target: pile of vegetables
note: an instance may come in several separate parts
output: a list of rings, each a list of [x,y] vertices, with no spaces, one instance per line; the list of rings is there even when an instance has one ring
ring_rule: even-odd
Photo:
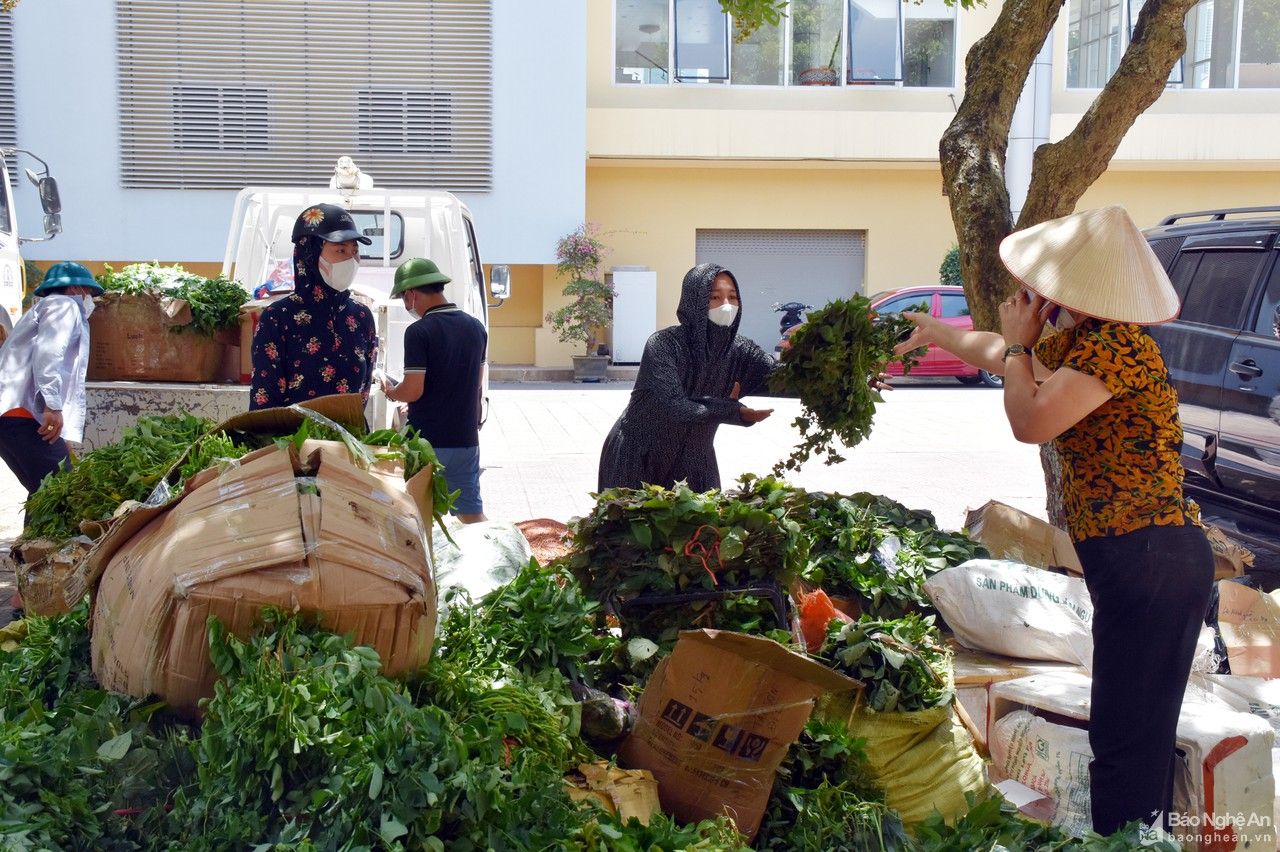
[[[877,317],[871,312],[869,300],[858,294],[847,300],[837,299],[809,315],[807,321],[791,336],[790,347],[783,353],[781,367],[771,375],[769,384],[772,392],[799,397],[804,410],[793,422],[803,438],[789,456],[773,467],[775,475],[801,467],[813,454],[824,454],[827,465],[843,461],[836,442],[852,448],[869,435],[876,404],[884,400],[869,382],[892,360],[902,360],[905,373],[914,363],[911,353],[901,359],[893,354],[893,347],[915,327],[898,314]]]
[[[188,325],[173,326],[171,330],[178,332],[191,330],[208,336],[222,330],[238,328],[240,307],[248,300],[248,293],[241,285],[223,276],[208,279],[190,272],[178,264],[167,266],[152,262],[127,265],[117,272],[108,265],[97,281],[106,291],[130,294],[152,294],[186,301],[191,309],[192,320]]]
[[[850,624],[835,619],[828,624],[828,638],[817,655],[826,664],[863,684],[866,707],[875,712],[913,712],[947,705],[954,695],[950,655],[932,619],[911,614],[899,619],[881,620],[863,616]]]
[[[98,521],[109,518],[123,501],[144,501],[181,455],[194,445],[201,441],[181,473],[184,477],[201,469],[217,457],[236,458],[245,451],[233,446],[225,435],[209,436],[207,444],[203,441],[215,424],[210,420],[185,414],[155,417],[143,416],[132,426],[125,429],[120,441],[89,452],[75,462],[71,469],[49,475],[26,503],[27,525],[23,533],[25,539],[47,538],[59,541],[79,535],[81,521]]]
[[[744,493],[711,491],[697,494],[680,482],[672,489],[649,485],[641,489],[610,489],[601,493],[591,514],[574,522],[574,549],[568,565],[589,596],[610,606],[621,620],[624,638],[642,636],[669,650],[681,629],[704,627],[761,633],[788,626],[776,611],[793,579],[804,563],[806,543],[798,525],[788,516],[784,490]],[[746,594],[734,590],[761,589]]]
[[[402,460],[407,480],[428,465],[432,465],[433,514],[440,525],[457,495],[449,491],[435,449],[411,427],[354,435],[344,429],[320,425],[308,419],[290,436],[214,432],[215,422],[183,413],[173,415],[139,417],[134,425],[123,430],[121,440],[92,451],[75,461],[71,468],[49,475],[26,503],[27,523],[22,538],[62,541],[80,534],[82,522],[96,523],[109,519],[124,501],[146,501],[180,458],[183,462],[175,477],[168,482],[170,493],[177,493],[188,478],[206,468],[235,459],[272,442],[302,444],[308,437],[344,440],[353,457],[369,464],[383,460]]]

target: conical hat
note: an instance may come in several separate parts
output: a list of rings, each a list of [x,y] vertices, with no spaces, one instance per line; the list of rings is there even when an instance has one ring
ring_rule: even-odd
[[[1161,324],[1176,318],[1181,305],[1164,268],[1127,212],[1118,205],[1081,212],[1049,221],[1009,235],[1000,243],[1000,256],[1012,275],[1028,288],[1056,304],[1098,319],[1145,325]]]

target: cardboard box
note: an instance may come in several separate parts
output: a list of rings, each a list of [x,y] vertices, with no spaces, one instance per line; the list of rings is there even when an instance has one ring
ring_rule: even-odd
[[[724,814],[732,818],[740,832],[750,840],[755,835],[773,787],[775,770],[803,729],[818,697],[828,692],[848,693],[860,688],[860,684],[769,639],[721,630],[682,631],[672,654],[660,662],[639,699],[637,725],[618,752],[624,766],[650,770],[658,780],[662,809],[683,821],[694,822]]]
[[[1234,582],[1219,580],[1218,629],[1226,648],[1231,674],[1239,676],[1280,677],[1280,604],[1275,593],[1267,594]]]
[[[87,379],[93,381],[138,380],[143,381],[209,382],[217,378],[224,354],[224,344],[217,339],[189,330],[174,331],[191,322],[190,306],[184,301],[148,293],[138,294],[110,292],[96,298],[96,308],[90,319],[90,353]]]
[[[1083,570],[1068,534],[1044,521],[1006,504],[993,500],[976,510],[971,510],[967,513],[965,525],[970,536],[987,547],[993,557],[1014,560],[1030,566],[1042,568],[1064,568],[1070,573],[1082,575]]]
[[[262,606],[273,605],[314,618],[325,628],[379,650],[385,672],[392,676],[418,669],[429,660],[436,624],[436,596],[424,525],[409,495],[334,453],[321,448],[272,447],[256,451],[221,473],[211,469],[198,476],[183,497],[154,514],[114,550],[102,575],[94,605],[91,641],[93,672],[104,688],[136,696],[159,695],[183,716],[195,716],[200,698],[211,696],[216,675],[208,656],[206,622],[216,615],[232,634],[245,638],[253,629]],[[107,537],[124,536],[123,527]]]
[[[1193,700],[1190,691],[1179,716],[1176,745],[1184,760],[1174,793],[1174,835],[1184,840],[1183,848],[1213,852],[1276,849],[1276,838],[1271,819],[1274,809],[1274,781],[1271,762],[1274,733],[1266,720],[1213,703]],[[1028,710],[1057,724],[1088,728],[1091,682],[1087,676],[1070,672],[1054,672],[1011,680],[992,686],[992,724],[1018,710]],[[1064,778],[1045,777],[1033,785],[1043,793],[1055,784],[1064,789],[1069,785]],[[1075,762],[1077,771],[1083,763],[1086,769],[1092,753],[1078,753]],[[1209,828],[1188,825],[1196,819]],[[1066,774],[1072,768],[1063,764],[1058,771]],[[993,763],[993,777],[1001,769]],[[1037,747],[1032,740],[1026,746]]]

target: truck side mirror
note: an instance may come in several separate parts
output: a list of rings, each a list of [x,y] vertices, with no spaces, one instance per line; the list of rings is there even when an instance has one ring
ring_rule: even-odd
[[[57,185],[56,179],[49,175],[37,176],[31,169],[25,169],[26,177],[38,188],[41,205],[45,214],[60,214],[61,210],[60,196]]]
[[[491,267],[490,276],[490,292],[496,299],[503,300],[509,298],[511,292],[510,277],[510,271],[508,265],[496,265]]]
[[[46,213],[43,218],[43,227],[45,232],[48,237],[52,237],[63,232],[60,212],[54,212],[52,213]]]

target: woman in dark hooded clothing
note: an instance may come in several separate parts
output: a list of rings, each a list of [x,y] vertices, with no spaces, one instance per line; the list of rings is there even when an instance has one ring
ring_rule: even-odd
[[[766,418],[773,410],[755,410],[741,404],[737,397],[761,391],[774,365],[773,358],[751,340],[737,335],[740,322],[740,295],[734,275],[716,264],[702,264],[691,269],[684,278],[677,314],[680,324],[663,329],[649,336],[628,406],[611,430],[602,448],[598,484],[599,491],[613,487],[638,487],[645,482],[669,487],[682,479],[696,492],[720,487],[719,469],[712,441],[720,424],[749,426]]]
[[[318,204],[304,210],[293,227],[294,292],[265,308],[253,338],[250,410],[283,406],[330,394],[359,393],[367,400],[377,351],[376,328],[370,308],[351,300],[349,290],[359,265],[358,243],[370,244],[370,238],[361,235],[349,213],[337,205]]]

